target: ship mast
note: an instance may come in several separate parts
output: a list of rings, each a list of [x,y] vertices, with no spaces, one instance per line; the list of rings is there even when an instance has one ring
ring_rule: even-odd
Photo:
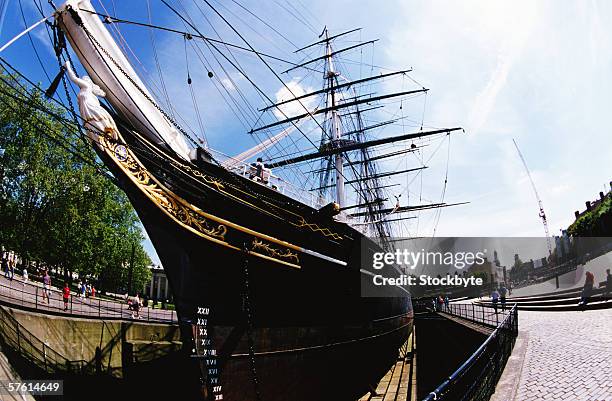
[[[393,236],[393,231],[387,220],[391,214],[404,216],[392,220],[399,221],[412,217],[404,214],[416,211],[452,206],[443,202],[417,205],[400,205],[400,196],[387,192],[389,188],[400,184],[384,181],[395,175],[413,173],[426,169],[425,165],[410,168],[379,171],[379,166],[374,161],[404,155],[417,151],[426,145],[418,146],[412,143],[409,148],[395,148],[390,152],[375,154],[371,149],[395,143],[411,141],[423,138],[446,135],[462,130],[458,127],[423,130],[409,132],[403,131],[395,135],[378,137],[367,134],[398,123],[399,117],[378,121],[369,113],[384,106],[379,103],[399,98],[415,97],[428,92],[426,87],[407,88],[393,92],[361,92],[371,84],[387,79],[393,79],[412,71],[412,69],[382,73],[353,80],[348,79],[338,68],[337,56],[377,41],[372,40],[337,49],[334,41],[359,29],[352,30],[333,35],[325,28],[317,41],[297,51],[317,46],[322,47],[321,55],[295,65],[282,73],[288,73],[299,68],[308,68],[319,61],[323,63],[322,88],[287,99],[283,99],[259,109],[262,113],[321,95],[318,107],[308,109],[300,103],[304,110],[274,121],[251,128],[249,133],[254,134],[298,121],[314,120],[321,130],[321,139],[318,149],[308,152],[301,151],[272,158],[265,163],[267,168],[280,168],[315,160],[320,160],[320,166],[307,172],[319,175],[319,185],[309,188],[323,198],[331,192],[344,216],[350,219],[351,224],[361,225],[364,231],[382,238]],[[394,206],[388,207],[394,197]]]
[[[337,108],[336,99],[336,93],[334,86],[337,74],[334,69],[334,65],[332,57],[333,52],[327,29],[325,27],[326,49],[326,57],[327,69],[326,78],[328,81],[329,92],[328,94],[331,107],[330,115],[331,127],[331,142],[333,148],[338,143],[341,137],[340,129],[341,129]],[[342,209],[345,205],[345,186],[343,170],[344,161],[342,153],[338,152],[335,156],[336,190],[336,201]]]

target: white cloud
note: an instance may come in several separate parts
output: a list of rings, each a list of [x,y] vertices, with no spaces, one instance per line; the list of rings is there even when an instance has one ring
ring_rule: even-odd
[[[489,2],[482,9],[478,6],[478,15],[485,20],[495,21],[497,24],[491,24],[485,34],[500,38],[496,65],[486,85],[476,98],[474,102],[468,118],[467,129],[474,134],[479,133],[489,117],[495,105],[497,97],[506,84],[509,73],[519,57],[530,35],[539,13],[537,2],[523,3],[519,5],[515,3]]]
[[[227,89],[231,91],[235,91],[236,89],[236,88],[232,81],[227,78],[222,78],[221,81],[222,85]]]
[[[275,116],[280,119],[306,113],[305,107],[308,111],[312,111],[314,104],[316,104],[316,96],[306,97],[306,98],[284,104],[275,109],[274,112]],[[304,88],[300,82],[300,78],[294,78],[284,86],[281,87],[275,94],[276,103],[277,102],[287,101],[313,91],[315,89],[308,87]]]

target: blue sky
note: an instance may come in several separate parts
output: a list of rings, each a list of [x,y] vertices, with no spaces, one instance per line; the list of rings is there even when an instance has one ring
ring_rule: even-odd
[[[426,99],[425,125],[430,126],[462,126],[467,133],[453,136],[450,143],[450,164],[446,202],[470,201],[469,205],[443,209],[437,226],[435,213],[424,213],[406,229],[409,234],[431,235],[435,226],[437,236],[543,236],[536,201],[511,139],[515,137],[528,163],[548,216],[553,235],[573,221],[573,210],[584,210],[584,201],[596,198],[599,191],[608,190],[612,174],[612,145],[610,130],[612,126],[612,3],[605,1],[381,1],[348,1],[294,0],[250,1],[240,3],[265,19],[296,45],[311,43],[326,24],[333,33],[359,26],[364,30],[345,42],[378,38],[379,42],[354,56],[391,69],[414,68],[410,76],[431,90]],[[237,154],[255,143],[214,91],[204,70],[191,61],[191,73],[206,133],[211,146],[229,154]],[[191,126],[197,127],[186,81],[184,41],[181,37],[157,35],[157,43],[167,89],[175,107],[184,113]],[[228,16],[259,50],[296,60],[289,42],[258,25],[233,2],[210,1]],[[414,197],[417,192],[425,199],[436,200],[440,197],[446,164],[447,145],[445,141],[424,174],[422,194],[419,179],[408,188]],[[1,55],[46,87],[48,83],[35,59],[26,37]],[[155,66],[147,30],[121,26],[121,33],[128,39],[144,68],[154,76]],[[115,2],[107,0],[101,2],[110,12],[123,18],[147,21],[146,1]],[[255,81],[269,94],[277,94],[282,87],[255,58],[241,59]],[[239,42],[202,2],[170,1],[179,8],[184,4],[193,20],[205,21],[198,4],[223,36]],[[23,28],[17,0],[11,2],[0,38],[3,44]],[[57,72],[43,27],[31,35],[52,77]],[[157,0],[150,1],[154,21],[161,25],[183,29],[183,25]],[[22,0],[28,24],[40,18],[30,0]],[[405,111],[415,113],[414,120],[420,120],[424,98],[419,98]],[[289,11],[302,14],[312,27],[299,22]],[[301,81],[302,88],[316,87],[316,79]],[[297,74],[283,77],[288,81],[305,78]],[[201,28],[212,35],[210,27],[203,23]],[[245,84],[237,75],[234,84]],[[225,82],[226,88],[232,91],[233,83]],[[98,0],[92,4],[101,10]],[[280,71],[283,65],[272,64]]]

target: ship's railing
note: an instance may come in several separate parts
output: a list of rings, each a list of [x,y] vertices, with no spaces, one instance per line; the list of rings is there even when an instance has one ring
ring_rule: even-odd
[[[518,310],[515,303],[509,310],[507,314],[502,314],[494,330],[480,347],[454,372],[422,401],[444,401],[448,400],[479,401],[489,400],[493,393],[507,361],[512,351],[518,332]],[[457,304],[446,307],[446,313],[482,324],[491,325],[494,320],[483,318],[477,311],[461,304]]]
[[[61,291],[53,287],[48,291],[49,297],[43,295],[44,289],[40,283],[30,281],[25,283],[16,277],[12,280],[0,278],[0,303],[11,306],[42,313],[72,317],[95,318],[113,320],[129,320],[155,323],[176,324],[177,320],[176,312],[172,310],[156,309],[147,306],[141,307],[137,316],[132,308],[127,303],[96,297],[82,297],[72,294],[66,309],[63,300]]]
[[[62,373],[68,373],[75,374],[84,373],[91,369],[91,364],[84,360],[70,360],[65,357],[50,347],[18,322],[4,307],[0,306],[0,341],[4,349],[7,348],[45,372],[53,374]]]
[[[252,165],[233,158],[215,150],[208,149],[220,163],[230,171],[246,179],[250,179],[275,190],[295,200],[317,209],[321,208],[327,203],[326,200],[309,191],[305,190],[294,185],[273,174],[270,169],[264,169],[264,176],[267,180],[267,183],[262,182],[260,178],[256,176],[256,167]]]

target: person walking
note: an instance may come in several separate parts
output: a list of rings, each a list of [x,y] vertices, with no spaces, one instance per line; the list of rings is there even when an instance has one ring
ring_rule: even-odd
[[[506,296],[507,290],[505,286],[506,285],[502,285],[499,290],[501,306],[502,307],[502,311],[505,311],[506,301]]]
[[[450,310],[449,309],[449,297],[447,293],[444,297],[444,303],[446,311]]]
[[[499,298],[500,296],[497,290],[498,289],[494,289],[491,295],[492,303],[495,313],[496,315],[498,312],[497,308],[498,306]]]
[[[43,302],[46,298],[48,305],[50,302],[50,296],[51,278],[47,270],[44,271],[43,282]]]
[[[609,299],[612,292],[612,276],[611,271],[610,269],[606,269],[606,277],[604,294],[604,298]]]
[[[5,278],[9,279],[9,269],[8,264],[9,266],[8,259],[8,252],[3,252],[2,257],[2,262],[1,264],[4,271]]]
[[[588,270],[585,274],[585,283],[582,292],[581,299],[579,303],[580,306],[586,307],[590,299],[591,294],[592,294],[594,283],[594,274],[589,271]]]
[[[10,281],[12,281],[14,277],[14,270],[16,262],[16,258],[15,254],[11,251],[10,255],[9,253],[8,273],[8,277]]]
[[[64,305],[64,311],[67,311],[68,309],[68,305],[70,298],[70,289],[67,282],[65,282],[64,285],[62,292],[62,294]]]
[[[132,301],[132,308],[133,312],[132,313],[132,317],[133,319],[136,318],[140,319],[139,311],[141,306],[141,303],[140,298],[138,292],[134,297]]]
[[[28,283],[29,279],[27,268],[25,265],[24,265],[22,273],[23,277],[23,282],[24,288],[27,283]]]

